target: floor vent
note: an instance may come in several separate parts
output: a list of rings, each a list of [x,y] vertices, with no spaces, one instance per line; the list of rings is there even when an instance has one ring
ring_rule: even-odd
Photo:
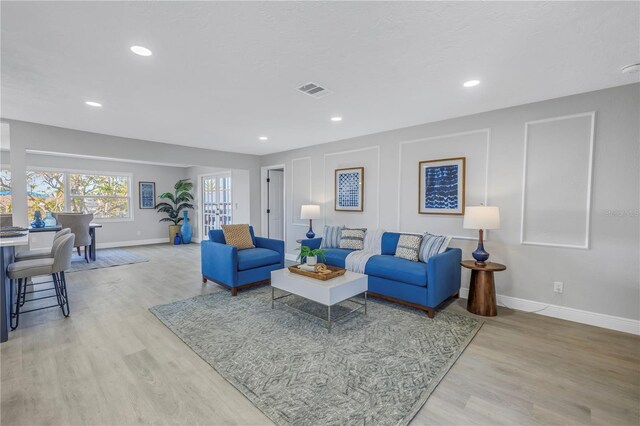
[[[319,99],[324,97],[334,92],[330,91],[332,90],[327,89],[316,84],[310,82],[298,88],[299,91],[315,98]]]

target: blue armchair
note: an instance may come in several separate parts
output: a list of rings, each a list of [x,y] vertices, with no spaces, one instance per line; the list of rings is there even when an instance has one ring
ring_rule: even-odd
[[[209,230],[209,240],[201,241],[201,270],[204,284],[209,280],[221,285],[230,289],[232,296],[236,296],[239,289],[260,285],[270,282],[270,271],[284,268],[284,258],[285,250],[284,241],[259,237],[255,237],[253,227],[249,228],[255,248],[239,250],[234,246],[227,245],[222,230]]]

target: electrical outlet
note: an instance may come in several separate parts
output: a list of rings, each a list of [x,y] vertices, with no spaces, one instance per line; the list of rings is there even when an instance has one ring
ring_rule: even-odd
[[[563,282],[559,282],[557,281],[553,283],[554,285],[554,292],[560,294],[564,293],[563,292]]]

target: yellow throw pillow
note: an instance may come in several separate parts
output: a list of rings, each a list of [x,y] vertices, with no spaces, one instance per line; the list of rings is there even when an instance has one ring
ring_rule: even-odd
[[[248,224],[239,224],[235,225],[222,225],[222,228],[226,243],[228,245],[236,246],[239,249],[243,249],[254,248],[253,242],[251,236]]]

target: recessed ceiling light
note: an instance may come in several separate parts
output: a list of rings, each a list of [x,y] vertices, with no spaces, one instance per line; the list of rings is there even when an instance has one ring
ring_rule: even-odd
[[[91,101],[86,101],[85,104],[94,107],[102,107],[102,104],[97,102]]]
[[[131,45],[130,50],[134,53],[141,56],[150,56],[153,54],[152,53],[149,49],[142,46],[132,46]]]
[[[265,136],[261,136],[260,135],[259,140],[263,141],[267,141],[268,139],[269,138]]]
[[[469,80],[462,85],[465,87],[472,87],[476,86],[480,84],[480,81],[478,80]]]
[[[338,116],[333,116],[335,117],[331,117],[331,121],[335,122],[339,122],[342,121],[342,117]]]

